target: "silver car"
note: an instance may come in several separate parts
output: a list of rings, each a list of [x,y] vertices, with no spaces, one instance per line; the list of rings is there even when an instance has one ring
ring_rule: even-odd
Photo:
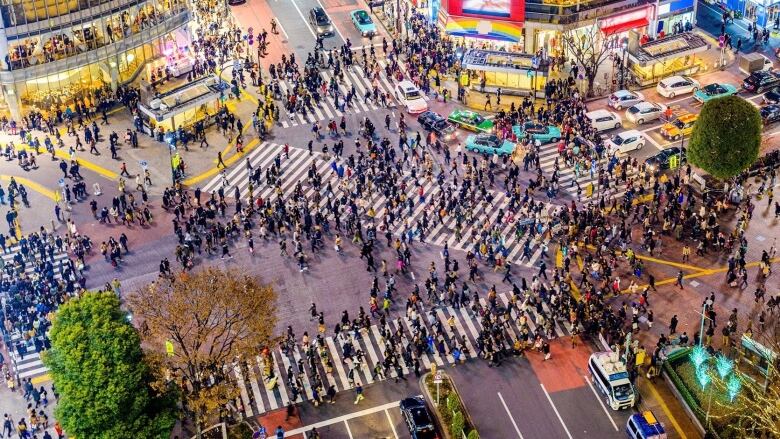
[[[667,108],[667,105],[644,101],[636,104],[626,110],[626,119],[632,122],[640,125],[644,123],[658,119],[663,115]]]
[[[635,92],[627,90],[618,90],[610,95],[607,102],[608,106],[618,110],[629,107],[645,100],[643,94],[639,92]]]
[[[317,34],[323,36],[330,36],[334,35],[334,28],[330,19],[322,7],[315,7],[310,10],[309,15],[309,21]]]

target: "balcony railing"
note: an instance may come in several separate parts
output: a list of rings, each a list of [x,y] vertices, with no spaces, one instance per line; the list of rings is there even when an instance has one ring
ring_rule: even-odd
[[[0,72],[0,82],[9,83],[42,77],[82,67],[94,63],[107,60],[111,57],[137,47],[161,37],[187,24],[191,17],[189,9],[182,9],[181,11],[156,25],[112,43],[98,48],[53,61],[7,71]]]
[[[620,1],[610,0],[582,0],[578,5],[576,1],[566,0],[532,0],[525,3],[525,19],[531,21],[564,25],[568,25],[580,22],[584,22],[641,6],[656,3],[652,0],[624,0]]]

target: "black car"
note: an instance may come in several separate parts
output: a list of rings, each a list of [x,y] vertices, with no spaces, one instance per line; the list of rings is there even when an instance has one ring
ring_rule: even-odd
[[[246,3],[246,0],[228,0],[228,4],[232,6],[242,5],[242,4]]]
[[[768,71],[755,71],[743,81],[743,89],[756,93],[759,93],[770,88],[780,85],[780,72]]]
[[[780,103],[780,86],[773,88],[767,92],[763,96],[763,102],[767,104],[776,104]]]
[[[402,416],[409,429],[412,439],[438,439],[439,437],[431,415],[422,396],[416,396],[402,399],[399,405]]]
[[[764,106],[760,110],[760,114],[763,121],[765,125],[771,124],[780,120],[780,104],[772,104]]]
[[[680,155],[681,148],[678,146],[675,146],[662,150],[654,156],[648,157],[645,161],[646,164],[652,171],[659,170],[669,169],[671,157]],[[687,162],[686,153],[686,148],[682,147],[682,151],[681,164]]]
[[[442,140],[446,142],[455,138],[455,127],[442,116],[437,113],[430,111],[425,111],[418,116],[418,121],[425,130],[434,132]]]

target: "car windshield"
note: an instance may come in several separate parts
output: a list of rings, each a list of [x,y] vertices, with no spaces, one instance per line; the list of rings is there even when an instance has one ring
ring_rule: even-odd
[[[440,120],[436,122],[435,121],[434,126],[435,128],[441,130],[446,130],[446,128],[450,125],[444,120]]]
[[[665,89],[669,87],[669,85],[665,82],[661,81],[663,82],[661,82],[658,84],[662,87],[661,88]]]
[[[329,24],[329,21],[327,17],[324,13],[320,12],[315,12],[316,23],[319,25],[325,25]]]
[[[624,400],[628,399],[631,393],[631,384],[621,384],[623,385],[618,385],[613,388],[614,392],[615,399],[620,400]]]
[[[679,119],[677,119],[672,122],[672,123],[674,126],[680,129],[682,129],[685,127],[685,123],[681,120]]]
[[[357,11],[355,14],[356,18],[360,24],[364,25],[372,23],[370,18],[366,12],[361,10],[362,11]]]
[[[410,100],[420,98],[421,96],[419,91],[415,89],[406,89],[405,92],[406,98]]]
[[[637,106],[633,106],[628,109],[628,111],[629,113],[634,114],[638,113],[640,110],[641,109]]]
[[[481,115],[474,113],[469,118],[472,123],[476,125],[480,124],[485,120]]]
[[[624,137],[623,139],[620,135],[616,135],[612,138],[612,142],[617,145],[622,145],[624,141]]]
[[[725,92],[724,88],[718,84],[711,84],[703,88],[703,91],[708,95],[713,95],[720,94]]]
[[[427,410],[421,407],[415,407],[410,410],[413,421],[415,425],[419,429],[428,428],[431,424],[431,420]]]

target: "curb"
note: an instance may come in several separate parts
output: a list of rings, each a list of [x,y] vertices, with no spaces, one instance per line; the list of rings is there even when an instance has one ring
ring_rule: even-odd
[[[448,429],[441,422],[439,413],[441,410],[442,405],[436,406],[434,396],[430,394],[425,383],[426,378],[432,373],[430,372],[426,372],[420,377],[419,382],[422,391],[425,397],[431,401],[435,412],[437,425],[445,438],[450,439],[462,439],[460,438],[455,438],[451,436]],[[449,381],[452,390],[459,398],[463,416],[466,423],[472,427],[472,429],[478,431],[474,423],[462,396],[459,392],[452,378],[445,372],[436,368],[441,373],[443,378]],[[466,437],[466,431],[462,437]]]

